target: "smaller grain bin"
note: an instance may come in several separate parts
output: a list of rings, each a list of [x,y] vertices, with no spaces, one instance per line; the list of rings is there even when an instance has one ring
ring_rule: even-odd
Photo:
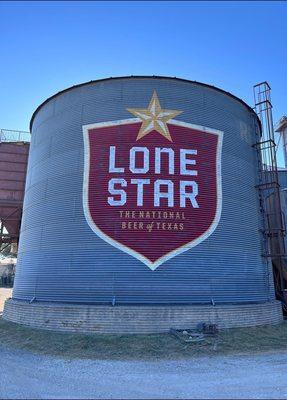
[[[4,319],[42,328],[81,332],[136,333],[167,332],[171,328],[193,328],[200,322],[216,323],[221,327],[247,326],[280,322],[282,318],[280,303],[275,300],[271,266],[261,255],[261,240],[259,232],[262,223],[256,186],[258,177],[257,153],[253,146],[256,132],[261,129],[256,114],[247,104],[233,95],[210,85],[176,78],[139,76],[104,79],[74,86],[51,97],[38,107],[31,120],[32,141],[30,150],[18,262],[13,297],[5,304]]]

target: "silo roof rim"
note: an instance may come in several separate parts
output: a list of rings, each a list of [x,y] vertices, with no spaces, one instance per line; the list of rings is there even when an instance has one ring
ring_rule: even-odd
[[[104,78],[96,80],[87,81],[79,84],[74,85],[60,91],[53,95],[49,97],[37,107],[32,116],[30,122],[30,132],[32,131],[32,127],[34,119],[39,110],[47,103],[54,98],[64,93],[73,89],[88,85],[90,84],[103,82],[111,80],[130,79],[130,78],[135,79],[166,79],[184,82],[192,83],[216,90],[233,98],[238,101],[242,104],[250,111],[255,114],[257,118],[260,126],[260,121],[256,113],[253,108],[249,106],[246,102],[229,92],[215,86],[205,83],[193,80],[190,80],[182,78],[165,76],[147,75],[131,75],[129,76],[123,76]]]

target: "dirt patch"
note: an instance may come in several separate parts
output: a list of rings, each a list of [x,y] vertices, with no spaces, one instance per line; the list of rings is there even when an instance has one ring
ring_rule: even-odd
[[[217,335],[207,338],[204,342],[196,343],[183,343],[175,337],[169,334],[151,335],[112,335],[94,334],[90,335],[62,333],[33,329],[6,321],[0,318],[0,346],[19,348],[37,353],[58,356],[71,359],[76,358],[100,359],[104,360],[164,360],[187,359],[199,356],[209,356],[230,354],[257,353],[278,350],[287,350],[287,322],[274,326],[266,326],[247,328],[230,329],[222,331]]]

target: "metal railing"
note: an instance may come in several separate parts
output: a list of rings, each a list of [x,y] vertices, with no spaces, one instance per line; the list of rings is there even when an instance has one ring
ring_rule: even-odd
[[[0,129],[0,143],[3,142],[20,142],[29,143],[30,141],[30,132],[25,131],[21,131],[5,129]]]

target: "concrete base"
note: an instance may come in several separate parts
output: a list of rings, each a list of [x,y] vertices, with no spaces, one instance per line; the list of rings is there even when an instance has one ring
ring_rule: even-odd
[[[36,328],[66,332],[89,333],[134,334],[160,333],[167,332],[172,328],[179,329],[191,329],[196,327],[199,322],[214,323],[221,328],[244,327],[270,324],[279,324],[283,319],[281,305],[278,301],[254,304],[236,305],[200,305],[170,306],[166,305],[154,306],[121,306],[81,305],[50,303],[30,303],[9,299],[5,304],[3,318],[7,320]]]

